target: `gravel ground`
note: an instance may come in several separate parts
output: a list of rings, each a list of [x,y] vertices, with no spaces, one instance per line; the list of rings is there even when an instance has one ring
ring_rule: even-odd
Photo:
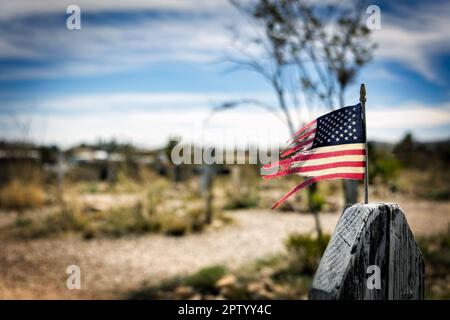
[[[290,214],[259,210],[247,210],[230,213],[235,218],[235,223],[220,229],[178,238],[159,235],[151,235],[118,239],[82,240],[77,238],[47,239],[28,241],[8,241],[0,243],[0,298],[38,299],[77,298],[122,298],[125,291],[137,288],[144,284],[154,284],[167,277],[194,272],[200,268],[214,264],[225,264],[232,268],[266,255],[284,250],[283,241],[290,232],[311,232],[315,229],[311,215]],[[450,222],[450,203],[417,202],[413,203],[400,203],[405,212],[414,234],[427,234],[446,230]],[[81,266],[82,290],[67,290],[66,285],[66,267],[73,264]],[[321,215],[324,231],[331,233],[340,215],[330,213]]]

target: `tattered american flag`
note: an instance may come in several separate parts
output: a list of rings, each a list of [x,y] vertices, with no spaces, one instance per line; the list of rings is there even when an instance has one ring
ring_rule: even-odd
[[[270,179],[291,174],[298,174],[309,178],[295,187],[274,204],[273,209],[277,207],[295,193],[311,184],[322,180],[341,179],[352,179],[357,180],[364,179],[365,161],[365,144],[366,140],[363,121],[361,104],[339,109],[324,115],[309,123],[295,133],[289,142],[288,149],[282,152],[281,156],[282,160],[264,166],[264,168],[279,168],[276,173],[264,175],[263,179]]]

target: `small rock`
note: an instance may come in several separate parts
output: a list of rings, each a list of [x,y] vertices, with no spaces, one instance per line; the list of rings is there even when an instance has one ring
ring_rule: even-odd
[[[175,294],[179,296],[186,297],[190,296],[193,292],[193,289],[191,287],[187,286],[180,286],[175,289]]]
[[[250,282],[247,286],[247,291],[254,293],[260,291],[264,289],[262,284],[258,282]]]
[[[260,272],[261,276],[265,277],[269,277],[273,275],[275,271],[273,268],[269,267],[263,267]]]
[[[275,284],[273,284],[271,290],[276,294],[283,294],[287,291],[286,290],[283,286]]]
[[[274,293],[268,292],[266,291],[264,291],[258,294],[264,299],[272,300],[276,297]]]
[[[234,285],[237,281],[236,277],[233,275],[225,275],[225,276],[221,278],[217,281],[215,285],[217,288],[221,288],[230,286]]]
[[[265,278],[262,280],[263,288],[268,291],[273,291],[274,282],[269,278]]]
[[[217,219],[213,221],[211,225],[211,228],[214,229],[219,229],[223,227],[224,226],[224,222],[220,220]]]

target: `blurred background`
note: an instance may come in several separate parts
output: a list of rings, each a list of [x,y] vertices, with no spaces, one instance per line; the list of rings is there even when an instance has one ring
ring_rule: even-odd
[[[74,1],[0,0],[0,298],[229,299],[306,299],[316,267],[345,205],[363,201],[362,182],[327,181],[300,192],[276,210],[269,210],[274,202],[303,179],[297,175],[265,182],[260,175],[261,153],[256,163],[250,163],[250,149],[257,148],[263,153],[282,147],[296,129],[315,118],[336,108],[359,103],[359,83],[366,83],[371,201],[399,203],[423,252],[426,265],[426,297],[430,299],[450,299],[450,85],[449,3],[444,1],[325,1],[221,0],[76,1],[77,9],[67,9]],[[183,155],[192,160],[194,151],[233,155],[236,161],[227,164],[179,163],[172,158],[174,146],[184,146]],[[69,290],[66,285],[68,265],[78,265],[81,270],[81,290]]]

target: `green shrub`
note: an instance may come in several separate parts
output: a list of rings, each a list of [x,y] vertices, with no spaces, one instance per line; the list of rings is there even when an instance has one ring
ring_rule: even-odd
[[[183,217],[178,217],[173,214],[166,213],[164,219],[163,217],[160,221],[161,225],[161,229],[165,234],[173,236],[181,236],[186,234],[190,232],[192,227],[190,223],[187,218]]]
[[[153,231],[157,231],[161,229],[161,223],[156,216],[149,215],[142,203],[138,202],[135,206],[127,208],[117,208],[104,213],[104,221],[100,221],[98,229],[98,232],[106,235],[119,236],[123,236],[127,234],[138,234]]]
[[[33,215],[29,220],[20,219],[13,225],[6,229],[4,235],[22,238],[33,238],[54,235],[60,235],[67,232],[79,233],[83,238],[88,239],[100,237],[118,237],[130,234],[139,234],[160,231],[166,235],[179,236],[203,230],[205,226],[205,214],[202,200],[192,193],[184,194],[176,201],[161,202],[164,197],[160,195],[158,190],[152,189],[137,203],[130,207],[119,207],[102,211],[86,209],[75,202],[63,204],[64,208],[57,212],[42,218]],[[216,228],[231,222],[231,218],[219,211],[215,215],[216,224],[212,225]],[[155,182],[160,187],[164,181],[161,183]]]
[[[33,220],[29,218],[18,217],[15,222],[16,227],[21,228],[26,228],[33,224]]]
[[[291,267],[299,273],[314,274],[331,236],[325,235],[320,238],[314,238],[309,235],[306,235],[294,233],[289,236],[285,243],[286,247],[288,251],[291,264]]]
[[[258,206],[259,202],[259,198],[247,198],[241,197],[243,198],[235,199],[231,199],[224,207],[225,210],[236,210],[241,209],[254,208]]]
[[[28,239],[29,238],[38,238],[57,235],[58,234],[66,232],[76,232],[83,231],[89,223],[88,219],[80,212],[73,208],[66,208],[56,213],[39,219],[21,218],[22,217],[17,218],[15,224],[11,227],[8,226],[6,233],[10,234],[15,237]]]
[[[218,265],[204,268],[200,270],[196,273],[186,278],[186,284],[193,287],[201,292],[215,292],[216,290],[215,285],[219,279],[223,277],[227,272],[226,267]]]
[[[447,300],[450,299],[450,285],[448,281],[448,276],[450,271],[450,225],[449,228],[449,232],[438,234],[426,237],[420,237],[416,239],[424,257],[426,277],[425,285],[425,297],[428,299],[443,299]]]
[[[319,193],[317,193],[317,192],[313,194],[311,198],[311,208],[313,212],[320,212],[323,208],[326,202],[324,197]]]
[[[450,199],[450,190],[429,190],[433,188],[429,188],[422,196],[427,199],[438,201],[445,201]]]
[[[92,182],[88,182],[83,185],[82,185],[81,189],[81,193],[95,194],[100,192],[99,186],[98,182],[94,182],[90,181]]]
[[[385,150],[379,150],[372,145],[369,145],[369,159],[370,163],[369,168],[369,173],[372,182],[379,180],[385,184],[390,183],[397,178],[400,173],[402,168],[402,164],[400,160],[392,153]]]
[[[423,254],[426,263],[430,264],[432,267],[435,275],[444,276],[450,271],[450,227],[449,232],[445,233],[437,234],[432,236],[426,237],[418,237],[418,244]]]

